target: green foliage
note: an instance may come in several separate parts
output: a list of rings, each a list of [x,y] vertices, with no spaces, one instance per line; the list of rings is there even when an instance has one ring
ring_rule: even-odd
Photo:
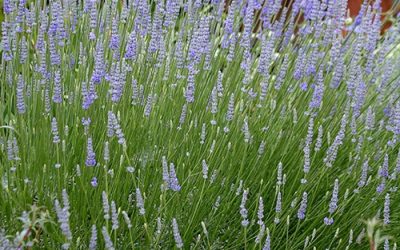
[[[104,79],[95,87],[98,97],[88,110],[82,109],[82,86],[90,82],[95,64],[96,41],[89,40],[88,35],[92,30],[100,42],[104,42],[107,71],[111,69],[114,54],[107,48],[111,34],[110,22],[102,32],[98,26],[90,31],[88,14],[79,20],[75,33],[71,32],[65,46],[56,46],[61,56],[61,66],[51,65],[49,54],[43,56],[36,48],[39,25],[35,26],[31,34],[18,34],[18,41],[25,35],[28,42],[28,61],[22,65],[15,56],[10,62],[2,61],[0,99],[0,136],[2,140],[0,159],[0,228],[4,228],[8,235],[15,235],[25,227],[36,228],[39,235],[33,245],[38,249],[60,249],[68,240],[62,233],[54,207],[55,199],[61,200],[63,188],[67,190],[70,204],[69,223],[73,236],[71,249],[88,249],[92,225],[97,225],[99,249],[105,245],[100,228],[106,226],[116,249],[172,249],[175,245],[171,224],[173,218],[177,219],[185,249],[261,249],[266,239],[264,234],[261,243],[254,243],[261,227],[256,223],[260,196],[264,199],[264,220],[271,239],[272,249],[364,249],[370,245],[366,237],[355,238],[365,232],[364,220],[383,212],[385,193],[391,193],[391,223],[381,227],[379,233],[391,236],[394,242],[400,237],[400,197],[397,190],[399,179],[387,179],[384,194],[377,193],[376,188],[381,182],[378,172],[387,153],[389,159],[390,173],[394,171],[399,148],[387,146],[394,133],[379,127],[378,120],[388,124],[385,108],[394,106],[398,97],[399,69],[394,69],[381,93],[375,90],[386,73],[382,72],[364,76],[368,85],[363,106],[352,133],[349,120],[344,137],[332,166],[328,167],[324,159],[340,129],[343,115],[350,120],[354,105],[343,80],[337,89],[329,87],[333,77],[333,70],[324,70],[322,106],[310,112],[309,104],[313,95],[312,85],[318,81],[313,74],[302,79],[310,86],[305,92],[293,77],[299,46],[307,47],[317,39],[310,35],[292,39],[290,43],[274,54],[269,81],[257,72],[258,59],[252,61],[250,79],[246,85],[242,83],[245,73],[241,68],[243,49],[237,44],[235,58],[230,62],[226,59],[229,51],[219,46],[224,31],[221,22],[212,22],[210,70],[206,66],[206,59],[202,57],[195,80],[196,85],[195,102],[187,103],[184,95],[187,84],[188,69],[177,67],[174,52],[179,31],[172,28],[164,31],[167,58],[157,65],[157,54],[148,54],[149,36],[142,38],[137,61],[124,60],[121,56],[116,63],[117,67],[128,69],[123,95],[119,102],[111,102],[109,81]],[[162,156],[175,165],[181,191],[163,190]],[[102,203],[103,190],[116,203],[119,216],[119,228],[111,231],[111,221],[105,219]],[[117,115],[126,143],[120,146],[116,137],[107,137],[108,110]],[[303,173],[305,141],[311,115],[315,111],[309,173]],[[60,104],[52,103],[47,111],[46,91],[52,97],[54,88],[54,74],[57,70],[61,72],[63,100]],[[382,44],[390,46],[391,50],[384,58],[382,65],[399,65],[399,48],[394,44],[388,44],[382,39],[374,52],[378,55],[383,49]],[[339,180],[338,208],[333,214],[334,222],[331,226],[324,225],[324,217],[330,216],[328,211],[335,179]],[[18,115],[16,88],[20,73],[24,78],[26,112]],[[349,68],[358,34],[350,34],[344,42],[344,64]],[[221,70],[223,93],[217,100],[217,113],[210,113],[210,99]],[[88,137],[93,138],[93,146],[98,164],[94,167],[85,167]],[[119,25],[120,38],[124,47],[134,23],[132,12],[126,23]],[[244,189],[250,190],[245,206],[250,224],[246,227],[242,227],[240,210],[242,195]],[[19,147],[19,160],[7,158],[7,142],[15,137]],[[285,55],[290,59],[281,89],[275,89],[274,85],[281,69]],[[297,215],[303,192],[308,192],[308,204],[305,220],[298,220]],[[358,184],[362,171],[363,162],[369,159],[368,184],[360,188]],[[365,129],[365,120],[369,107],[375,111],[375,129]],[[146,213],[140,216],[135,194],[137,187],[142,191]],[[317,66],[328,65],[330,61],[330,47],[321,47],[320,51],[326,56],[318,58]],[[136,103],[132,102],[133,79],[143,88],[143,94]],[[261,92],[261,83],[269,84],[265,99],[252,98],[248,91]],[[191,23],[184,23],[184,15],[177,23],[188,37],[195,28]],[[226,121],[226,114],[231,93],[234,97],[234,120]],[[61,143],[54,145],[51,122],[56,117]],[[47,80],[37,69],[41,59],[47,66],[51,77]],[[323,127],[321,151],[314,150],[319,125]],[[276,214],[275,208],[279,191],[282,195],[282,211]],[[262,50],[258,41],[250,50],[256,59]],[[179,123],[182,108],[186,103],[188,108],[184,124]],[[283,166],[283,182],[277,185],[278,164]],[[132,222],[131,229],[123,220],[122,211],[126,211]],[[153,97],[150,114],[146,116],[146,104],[149,96]],[[110,160],[103,159],[106,142],[109,142]],[[92,118],[87,133],[82,123],[82,118]],[[30,219],[20,220],[19,215],[31,209]],[[210,169],[205,180],[202,166],[203,159]],[[106,21],[106,7],[98,15]],[[189,41],[185,41],[183,51],[188,52]],[[247,122],[250,137],[243,131]],[[266,151],[260,152],[259,148],[264,142]],[[65,18],[66,27],[70,27],[70,19]],[[97,186],[92,185],[93,177],[97,178]],[[202,143],[203,125],[206,132]],[[365,63],[366,58],[362,57],[359,64]]]

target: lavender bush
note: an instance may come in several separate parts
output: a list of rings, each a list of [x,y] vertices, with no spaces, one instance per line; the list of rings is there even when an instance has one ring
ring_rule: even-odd
[[[227,7],[222,0],[200,1],[161,0],[99,1],[55,0],[46,5],[40,1],[4,0],[4,20],[1,25],[0,118],[0,249],[314,249],[394,249],[400,236],[400,196],[398,192],[400,169],[400,27],[397,19],[384,36],[380,36],[381,18],[380,0],[371,5],[364,3],[358,17],[353,21],[346,18],[347,0],[294,0],[292,10],[282,9],[281,0],[233,0]]]

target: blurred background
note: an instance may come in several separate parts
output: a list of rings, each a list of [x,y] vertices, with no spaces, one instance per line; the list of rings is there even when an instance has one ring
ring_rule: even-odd
[[[383,31],[390,27],[391,23],[395,22],[398,17],[400,10],[400,0],[381,0],[382,14],[382,20],[384,20],[382,30]],[[358,14],[360,10],[362,4],[364,0],[348,0],[348,11],[347,16],[354,19]],[[0,22],[4,20],[3,4],[3,0],[0,0]],[[282,0],[282,6],[288,7],[290,9],[292,4],[294,0]],[[223,0],[226,2],[225,7],[225,11],[227,8],[230,4],[232,0]],[[369,2],[367,3],[374,4],[375,0],[365,0]],[[263,7],[268,1],[266,0],[257,0],[263,2]],[[204,2],[211,1],[216,1],[214,0],[203,0]],[[260,15],[257,12],[255,16],[256,18]],[[152,2],[156,2],[158,0],[149,0]],[[79,2],[84,0],[76,0]],[[130,0],[126,0],[127,3]],[[46,0],[39,0],[44,1]],[[19,1],[15,0],[13,1]],[[121,0],[119,1],[125,1]],[[0,27],[1,30],[1,24]]]

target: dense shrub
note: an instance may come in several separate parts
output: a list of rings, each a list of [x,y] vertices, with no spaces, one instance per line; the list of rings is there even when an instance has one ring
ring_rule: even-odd
[[[108,1],[50,1],[49,7],[38,1],[28,5],[24,0],[5,0],[1,44],[0,135],[1,141],[0,248],[91,249],[156,249],[182,248],[190,249],[361,249],[394,246],[400,235],[400,197],[398,192],[400,165],[399,25],[395,23],[384,37],[380,36],[381,23],[379,1],[373,5],[364,4],[361,13],[354,21],[345,18],[347,0],[327,1],[295,1],[292,10],[279,13],[281,1],[233,0],[225,14],[223,1],[155,1],[139,0],[126,2]],[[254,12],[261,9],[262,31],[254,33]],[[301,12],[304,16],[304,23],[296,23]]]

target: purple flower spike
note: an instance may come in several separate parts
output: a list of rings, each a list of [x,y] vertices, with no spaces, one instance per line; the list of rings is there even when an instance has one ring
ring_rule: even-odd
[[[189,68],[188,82],[185,94],[186,101],[189,103],[193,103],[195,99],[194,95],[195,91],[195,70],[193,65],[192,64]]]
[[[333,224],[334,220],[333,221],[332,214],[337,210],[338,206],[337,204],[338,202],[339,182],[338,179],[335,179],[334,188],[332,194],[331,200],[329,206],[329,212],[330,216],[324,218],[324,222],[326,225],[330,225]]]
[[[307,199],[308,195],[307,192],[304,192],[303,195],[299,210],[298,211],[297,215],[298,219],[303,220],[305,217],[307,206]]]
[[[328,226],[333,224],[334,220],[333,218],[325,217],[324,220],[325,225],[329,225]]]
[[[228,109],[226,115],[226,120],[228,121],[232,121],[234,116],[235,104],[235,100],[233,92],[230,96],[229,102],[228,105]]]
[[[264,244],[263,249],[264,250],[270,250],[271,248],[271,240],[268,228],[267,229],[267,237]]]
[[[90,0],[85,2],[89,3],[88,4],[90,8],[90,28],[95,29],[97,26],[97,7],[96,0]]]
[[[203,158],[202,163],[202,169],[203,177],[204,179],[208,179],[208,166],[205,160]]]
[[[18,80],[16,91],[17,104],[17,109],[18,113],[23,114],[26,112],[26,109],[24,97],[24,93],[25,85],[22,75],[19,75]]]
[[[276,214],[275,213],[274,223],[277,224],[280,222],[279,216],[282,210],[282,195],[280,191],[279,190],[277,197],[275,210]]]
[[[111,111],[109,111],[108,114],[107,132],[107,136],[110,137],[114,136],[115,132],[114,125],[113,127],[114,119],[116,119],[115,114]]]
[[[329,207],[329,213],[332,214],[335,212],[338,206],[337,207],[338,197],[339,187],[339,183],[338,179],[336,179],[334,185],[334,187],[331,200]]]
[[[6,15],[10,14],[13,10],[12,5],[10,0],[4,0],[3,3],[3,8],[4,12]]]
[[[26,62],[28,55],[28,46],[25,36],[23,37],[22,38],[20,42],[20,63],[23,64]]]
[[[55,38],[52,36],[50,36],[49,39],[49,48],[50,54],[51,64],[56,65],[61,65],[61,57],[58,51],[57,50]]]
[[[57,198],[54,203],[55,210],[57,215],[58,221],[60,225],[60,228],[64,236],[65,236],[68,241],[72,240],[72,233],[70,229],[69,218],[70,214],[67,207],[64,204],[64,207],[61,207],[61,205],[58,200]],[[67,249],[69,248],[64,248]]]
[[[162,178],[164,183],[163,186],[163,190],[168,190],[169,188],[170,178],[169,173],[168,164],[167,160],[165,156],[162,156]]]
[[[179,121],[179,128],[181,128],[185,121],[187,113],[187,103],[185,103],[182,108],[182,109]]]
[[[259,200],[259,205],[257,214],[258,220],[257,224],[261,226],[265,225],[264,224],[263,220],[264,216],[264,206],[263,199],[260,195]]]
[[[150,93],[147,98],[147,100],[144,110],[144,115],[145,117],[149,117],[151,113],[153,103],[153,99],[154,99],[152,94]]]
[[[368,159],[363,163],[362,168],[362,170],[360,179],[358,183],[358,187],[360,188],[365,186],[367,181],[369,165],[369,161]]]
[[[61,78],[60,71],[56,71],[54,77],[54,84],[53,95],[52,99],[54,103],[62,103],[62,93]]]
[[[102,234],[104,239],[105,245],[105,249],[110,250],[115,250],[113,243],[109,234],[107,231],[107,230],[106,226],[103,226],[102,229]]]
[[[51,124],[51,128],[53,136],[53,143],[55,144],[59,144],[61,142],[60,139],[58,129],[57,121],[55,117],[53,117],[52,120]]]
[[[379,193],[379,194],[383,192],[384,191],[386,186],[386,182],[385,179],[382,179],[381,183],[378,185],[376,189],[377,193]]]
[[[173,218],[172,223],[173,233],[176,247],[179,249],[182,249],[184,245],[181,237],[180,234],[178,226],[178,224],[175,218]]]
[[[125,59],[130,60],[136,60],[137,52],[137,41],[136,34],[134,31],[130,34],[129,38],[128,43],[126,48]]]
[[[384,208],[384,224],[387,225],[390,223],[390,195],[388,192],[385,197]]]
[[[81,121],[83,126],[89,126],[91,124],[91,120],[89,116],[88,118],[83,117]]]
[[[111,96],[111,100],[115,103],[119,102],[122,96],[123,92],[123,86],[121,70],[119,68],[116,63],[113,63],[112,67],[111,76],[111,80],[110,84],[111,86],[110,90]]]
[[[379,175],[384,178],[387,178],[389,176],[389,172],[388,161],[389,161],[388,154],[385,154],[384,159],[383,165],[382,166],[379,170]]]
[[[143,197],[141,192],[139,188],[136,188],[136,200],[137,204],[136,205],[139,210],[139,214],[143,215],[145,214],[145,210]]]
[[[125,143],[125,138],[119,123],[115,114],[111,111],[109,111],[108,114],[108,121],[107,128],[108,128],[107,132],[107,136],[110,137],[114,136],[115,134],[118,139],[118,143],[122,145],[126,144]]]
[[[300,89],[303,91],[307,91],[308,87],[308,86],[307,82],[302,82],[300,85]]]
[[[320,70],[317,77],[317,82],[315,86],[313,95],[311,101],[309,105],[310,108],[314,108],[318,109],[321,105],[322,100],[324,91],[324,78],[322,70]]]
[[[109,48],[114,51],[117,51],[119,49],[120,43],[120,39],[118,29],[118,22],[116,18],[113,18],[112,23],[112,33],[110,41]]]
[[[95,157],[96,157],[94,152],[93,150],[93,146],[92,139],[90,136],[87,140],[87,155],[86,160],[85,162],[86,166],[91,167],[95,166],[97,162],[96,161]]]
[[[243,227],[247,227],[249,224],[248,215],[248,211],[245,206],[247,201],[247,198],[249,190],[247,189],[243,191],[242,198],[240,206],[240,212],[242,219],[241,224]]]
[[[92,188],[93,187],[97,187],[98,185],[97,178],[95,177],[93,177],[91,181]]]
[[[166,12],[164,24],[165,27],[172,27],[174,26],[176,21],[179,14],[180,7],[179,5],[179,1],[175,0],[167,0],[166,5]]]
[[[13,57],[12,54],[10,43],[10,37],[8,37],[12,34],[9,34],[9,28],[11,25],[7,22],[3,21],[2,24],[2,38],[1,43],[3,51],[2,50],[3,59],[6,61],[11,61]]]
[[[174,191],[179,191],[181,190],[181,186],[179,184],[177,176],[176,177],[175,167],[173,163],[170,163],[169,176],[170,174],[169,184],[169,188]]]
[[[100,41],[102,40],[100,39],[96,46],[95,54],[95,58],[94,71],[92,76],[92,80],[95,84],[99,84],[103,78],[106,74],[106,71],[104,61],[104,50],[103,45]]]
[[[97,248],[97,230],[96,225],[92,225],[91,234],[91,236],[89,246],[89,250],[96,250]]]

